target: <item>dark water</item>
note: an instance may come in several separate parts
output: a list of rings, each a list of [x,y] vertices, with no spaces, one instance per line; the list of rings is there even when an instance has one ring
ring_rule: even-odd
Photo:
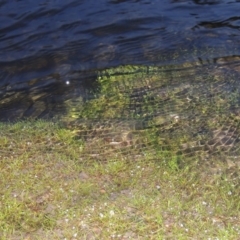
[[[158,65],[181,64],[185,62],[196,62],[201,65],[220,63],[227,63],[233,59],[235,65],[238,64],[240,53],[240,1],[236,0],[100,0],[51,0],[32,1],[10,0],[2,0],[0,4],[0,120],[12,120],[31,116],[36,117],[52,117],[60,108],[61,102],[78,95],[87,96],[96,85],[96,70],[124,64]]]

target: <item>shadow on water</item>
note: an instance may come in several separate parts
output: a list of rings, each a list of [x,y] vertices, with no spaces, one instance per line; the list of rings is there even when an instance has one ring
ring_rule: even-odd
[[[155,1],[142,0],[122,1],[118,0],[80,1],[72,0],[67,2],[53,2],[45,1],[28,3],[24,2],[2,1],[0,7],[0,120],[13,120],[31,117],[36,118],[51,117],[60,112],[65,113],[65,102],[69,99],[81,96],[85,100],[91,98],[98,90],[97,76],[103,69],[124,65],[171,66],[181,68],[186,63],[195,63],[197,67],[202,64],[204,70],[208,64],[216,64],[216,67],[227,65],[235,71],[240,53],[239,36],[240,23],[238,13],[239,2],[224,0],[206,0]]]
[[[63,103],[69,99],[78,96],[82,96],[83,99],[89,98],[93,89],[97,89],[96,78],[96,73],[93,71],[84,72],[70,71],[64,75],[64,77],[59,74],[60,70],[54,73],[38,78],[34,78],[27,82],[22,82],[15,84],[10,84],[8,85],[0,91],[1,101],[0,99],[1,109],[0,120],[10,120],[32,118],[52,118],[59,113],[63,114],[67,110],[63,107]],[[71,67],[66,64],[61,64],[61,71],[65,68],[69,69]]]

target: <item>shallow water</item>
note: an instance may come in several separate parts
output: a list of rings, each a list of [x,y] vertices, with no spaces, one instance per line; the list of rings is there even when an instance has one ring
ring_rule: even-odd
[[[240,2],[231,0],[214,1],[202,0],[195,1],[185,0],[133,0],[129,1],[119,0],[94,0],[46,1],[33,1],[29,2],[9,0],[0,2],[0,120],[11,120],[28,117],[53,117],[56,112],[63,111],[60,103],[80,95],[84,98],[91,96],[92,91],[97,88],[96,78],[98,70],[120,65],[132,64],[151,65],[172,65],[181,67],[185,62],[194,62],[205,70],[210,64],[219,67],[227,65],[238,71],[240,51],[239,36],[240,23],[239,10]]]

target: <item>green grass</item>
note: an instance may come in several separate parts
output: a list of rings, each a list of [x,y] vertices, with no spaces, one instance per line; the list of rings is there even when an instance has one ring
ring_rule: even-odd
[[[165,239],[238,239],[240,234],[239,221],[240,217],[238,165],[234,164],[228,166],[220,163],[214,168],[186,163],[179,166],[177,156],[166,151],[150,152],[145,151],[134,158],[119,151],[107,155],[86,157],[87,146],[81,139],[74,138],[73,132],[55,123],[40,121],[26,121],[13,124],[0,124],[0,151],[0,167],[1,171],[0,180],[0,239]]]
[[[227,79],[220,74],[218,76],[206,74],[202,76],[190,65],[186,65],[187,71],[169,71],[173,66],[163,67],[127,66],[103,71],[98,78],[99,88],[92,99],[84,102],[82,98],[65,102],[69,113],[57,122],[34,120],[0,124],[0,240],[29,239],[147,239],[239,239],[240,231],[240,211],[239,191],[240,187],[239,166],[239,119],[237,111],[231,112],[232,106],[238,108],[237,93],[230,94],[215,86],[225,86]],[[224,135],[224,143],[220,142]]]

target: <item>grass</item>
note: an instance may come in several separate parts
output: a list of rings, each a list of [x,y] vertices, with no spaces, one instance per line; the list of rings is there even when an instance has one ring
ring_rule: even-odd
[[[239,191],[240,187],[239,166],[239,119],[237,111],[230,111],[238,108],[237,92],[230,93],[225,76],[211,74],[199,75],[199,69],[186,65],[185,71],[169,71],[173,66],[165,67],[126,66],[107,70],[98,76],[99,88],[86,103],[82,98],[65,102],[69,113],[57,122],[51,121],[31,120],[0,124],[0,236],[0,240],[41,239],[84,239],[88,240],[99,239],[217,239],[239,239],[240,231],[240,211]]]
[[[204,169],[195,164],[186,164],[179,167],[176,155],[166,158],[167,153],[159,150],[157,154],[145,151],[143,155],[133,158],[120,153],[116,155],[116,151],[108,157],[98,158],[93,156],[89,158],[83,157],[86,146],[82,140],[73,137],[73,132],[56,123],[40,121],[19,122],[14,124],[1,124],[0,149],[1,160],[0,165],[1,170],[0,181],[0,239],[117,239],[238,239],[240,234],[239,221],[240,217],[239,204],[239,178],[236,174],[240,166],[234,165],[229,166],[219,163],[217,169],[208,168]]]

